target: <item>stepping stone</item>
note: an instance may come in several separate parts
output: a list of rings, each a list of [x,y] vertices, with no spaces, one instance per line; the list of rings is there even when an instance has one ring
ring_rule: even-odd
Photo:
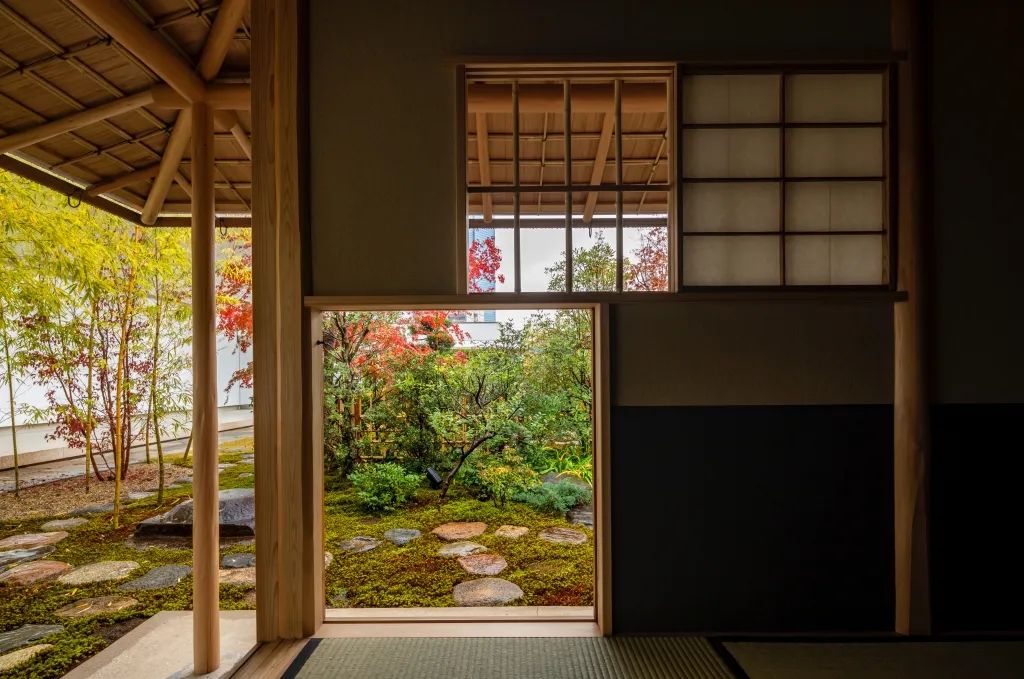
[[[524,594],[522,589],[513,583],[500,578],[482,578],[460,583],[455,586],[453,594],[456,605],[461,606],[492,606],[501,605],[522,598]]]
[[[560,544],[581,544],[587,541],[587,537],[585,533],[571,529],[559,527],[552,527],[541,530],[537,537],[548,542]]]
[[[246,568],[224,569],[219,570],[219,583],[224,584],[249,587],[254,587],[256,583],[256,567],[248,567]]]
[[[161,589],[171,587],[176,585],[192,572],[191,567],[183,565],[164,565],[152,569],[142,576],[121,585],[118,590],[125,591],[141,591]]]
[[[238,488],[219,491],[219,533],[221,537],[254,537],[255,520],[254,488]],[[192,536],[193,509],[193,500],[188,500],[176,506],[167,512],[144,520],[138,524],[135,533],[136,537],[170,536],[187,537]]]
[[[350,554],[356,554],[370,551],[378,547],[381,542],[375,538],[366,536],[357,536],[339,543],[339,548],[343,551]]]
[[[219,464],[218,465],[218,469],[222,471],[233,467],[236,466],[234,463],[221,463]]]
[[[241,456],[240,461],[243,463],[254,464],[254,454],[245,454]]]
[[[0,552],[0,567],[12,564],[35,560],[54,551],[54,546],[42,546],[31,549],[18,549]]]
[[[51,546],[56,544],[68,537],[68,533],[64,531],[53,531],[55,532],[34,533],[30,533],[15,535],[0,540],[0,551],[5,551],[21,549],[26,550],[34,549],[38,547]]]
[[[101,504],[94,504],[85,506],[70,512],[70,516],[86,516],[111,512],[113,511],[113,503],[103,503]]]
[[[51,580],[71,570],[72,566],[64,562],[47,560],[21,563],[12,567],[0,574],[0,583],[8,585],[21,586],[27,586]]]
[[[82,585],[121,579],[128,577],[133,571],[139,568],[139,563],[132,561],[103,561],[81,566],[59,577],[58,581],[62,584],[69,585]]]
[[[442,547],[437,552],[438,556],[445,557],[460,557],[489,551],[485,546],[472,542],[464,541],[449,544]]]
[[[567,571],[571,565],[568,562],[556,559],[548,560],[531,563],[526,567],[529,571],[540,575],[547,576],[559,575]]]
[[[60,617],[69,618],[79,618],[114,613],[137,605],[138,601],[132,598],[113,595],[103,596],[83,599],[67,605],[57,610],[55,614]]]
[[[384,538],[396,545],[403,546],[418,538],[422,535],[421,531],[415,529],[399,528],[387,530],[384,534]]]
[[[25,663],[32,659],[37,655],[51,648],[53,644],[39,644],[8,653],[0,656],[0,672],[7,671]]]
[[[60,519],[54,520],[44,523],[41,527],[42,530],[47,531],[61,531],[73,529],[88,523],[88,519],[82,518],[70,518],[66,519]]]
[[[334,558],[332,553],[328,551],[324,551],[324,565],[325,569],[330,566]]]
[[[239,479],[249,478],[253,478],[254,474],[250,472],[243,472],[245,473],[240,473],[238,476]]]
[[[567,519],[573,524],[583,525],[592,528],[594,524],[593,509],[577,508],[570,510],[567,514]]]
[[[478,575],[496,575],[502,572],[508,565],[505,559],[496,554],[486,553],[480,553],[459,557],[458,562],[467,573]]]
[[[255,566],[256,560],[255,554],[251,553],[238,553],[225,555],[221,563],[221,567],[225,569],[239,568],[243,568]]]
[[[0,633],[0,654],[6,653],[14,649],[63,631],[63,625],[26,624],[18,628],[6,632]]]
[[[123,501],[132,502],[149,498],[154,496],[155,492],[145,491],[129,491],[121,495]]]
[[[495,532],[495,536],[505,538],[516,540],[525,535],[529,532],[529,528],[520,526],[506,525],[501,525]]]
[[[441,539],[448,541],[463,540],[483,534],[486,530],[488,524],[481,522],[450,522],[441,525],[433,529],[432,533]]]

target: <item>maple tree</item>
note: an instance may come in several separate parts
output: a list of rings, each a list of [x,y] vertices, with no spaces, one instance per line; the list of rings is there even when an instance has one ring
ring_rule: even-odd
[[[627,290],[640,291],[668,291],[668,229],[663,227],[642,228],[639,246],[633,251],[632,256],[624,265],[624,285]]]
[[[217,306],[217,329],[229,341],[235,343],[238,351],[245,352],[252,346],[253,336],[252,273],[252,229],[229,229],[225,235],[217,235],[222,246],[217,265],[217,282],[216,286]],[[237,384],[250,389],[253,385],[253,365],[251,360],[233,374],[227,389]]]
[[[502,260],[502,254],[495,242],[495,237],[491,236],[480,240],[474,240],[470,247],[468,255],[468,288],[471,293],[494,292],[496,283],[504,283],[506,276],[498,273]]]

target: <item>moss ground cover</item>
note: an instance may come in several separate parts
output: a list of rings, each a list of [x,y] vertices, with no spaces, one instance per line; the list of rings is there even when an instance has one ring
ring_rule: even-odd
[[[589,605],[592,601],[593,535],[589,528],[571,526],[588,534],[588,541],[580,545],[553,544],[537,539],[539,529],[569,525],[565,520],[511,501],[501,509],[454,488],[446,501],[438,501],[436,492],[420,489],[413,503],[392,513],[376,515],[360,509],[354,490],[350,486],[325,494],[326,548],[336,557],[325,572],[328,607],[438,607],[455,605],[451,593],[456,584],[477,577],[463,571],[456,559],[437,557],[436,552],[445,543],[430,533],[435,526],[452,521],[481,521],[489,524],[485,533],[472,539],[508,561],[508,568],[498,576],[520,585],[525,595],[514,605]],[[30,587],[0,586],[0,632],[16,629],[24,624],[64,624],[64,631],[42,641],[54,646],[27,663],[0,674],[0,679],[49,679],[59,677],[149,617],[163,610],[188,610],[191,606],[191,576],[172,587],[149,591],[119,592],[120,581],[71,587],[53,581]],[[114,530],[107,514],[90,516],[87,524],[74,528],[47,558],[78,566],[108,560],[138,561],[140,567],[131,577],[139,577],[155,566],[192,563],[188,541],[168,546],[133,547],[131,539],[136,523],[190,497],[191,484],[168,487],[163,505],[157,505],[155,497],[125,504],[121,528]],[[254,467],[246,456],[252,453],[252,439],[243,439],[221,445],[220,462],[234,465],[220,471],[220,488],[252,487]],[[57,617],[56,611],[69,603],[110,593],[133,597],[139,604],[116,613],[77,620]],[[252,588],[221,585],[221,609],[245,609],[255,607]],[[54,516],[35,515],[31,518],[0,522],[0,537],[37,531]],[[345,554],[337,547],[340,541],[360,535],[381,539],[379,548],[359,554]],[[383,533],[390,528],[414,528],[423,531],[423,536],[400,548],[383,539]],[[493,532],[503,524],[526,526],[531,532],[517,540],[497,537]],[[256,550],[252,541],[222,544],[222,555]],[[172,464],[189,467],[178,455],[167,460]]]

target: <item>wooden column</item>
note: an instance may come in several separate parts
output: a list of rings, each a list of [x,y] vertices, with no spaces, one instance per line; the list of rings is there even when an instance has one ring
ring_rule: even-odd
[[[907,301],[894,305],[894,488],[895,530],[895,630],[902,634],[926,635],[931,633],[929,546],[929,509],[930,453],[928,363],[926,325],[927,282],[925,257],[926,209],[926,166],[922,158],[926,144],[923,90],[922,14],[919,0],[892,0],[892,48],[907,55],[896,68],[897,87],[898,243],[897,286],[908,295]]]
[[[206,103],[196,101],[191,108],[192,136],[192,303],[193,325],[193,474],[194,500],[193,541],[193,596],[194,664],[197,675],[210,672],[219,667],[219,601],[218,578],[219,541],[218,500],[218,446],[215,293],[214,265],[215,237],[214,214],[214,142],[213,111]]]

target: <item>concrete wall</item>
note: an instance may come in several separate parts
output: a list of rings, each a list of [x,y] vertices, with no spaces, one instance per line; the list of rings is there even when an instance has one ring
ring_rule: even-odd
[[[616,625],[619,631],[794,631],[891,628],[892,319],[887,303],[775,302],[622,303],[613,307],[614,472]],[[455,293],[456,287],[458,185],[454,64],[462,57],[567,56],[734,60],[745,56],[868,53],[889,49],[889,18],[886,0],[638,2],[626,0],[448,2],[310,0],[310,207],[313,294]],[[994,538],[1020,510],[982,495],[982,480],[998,476],[1008,492],[1016,477],[996,471],[967,478],[978,485],[960,493],[968,453],[1011,467],[1012,447],[997,447],[991,437],[971,438],[974,422],[1007,434],[1024,401],[1024,363],[1016,355],[1024,340],[1020,310],[1022,232],[1014,198],[1020,185],[1019,67],[1022,45],[1011,33],[1022,21],[1020,4],[1008,0],[971,3],[943,0],[934,11],[934,141],[937,387],[941,402],[1005,405],[1010,410],[960,410],[936,447],[936,609],[950,628],[974,629],[1012,609],[973,605],[964,595],[966,581],[1004,591],[1006,582],[984,577],[993,559],[957,559],[978,520],[989,520]],[[674,548],[638,559],[652,526]],[[672,584],[654,593],[648,585],[652,567]],[[997,549],[992,555],[998,564],[1009,558]]]

